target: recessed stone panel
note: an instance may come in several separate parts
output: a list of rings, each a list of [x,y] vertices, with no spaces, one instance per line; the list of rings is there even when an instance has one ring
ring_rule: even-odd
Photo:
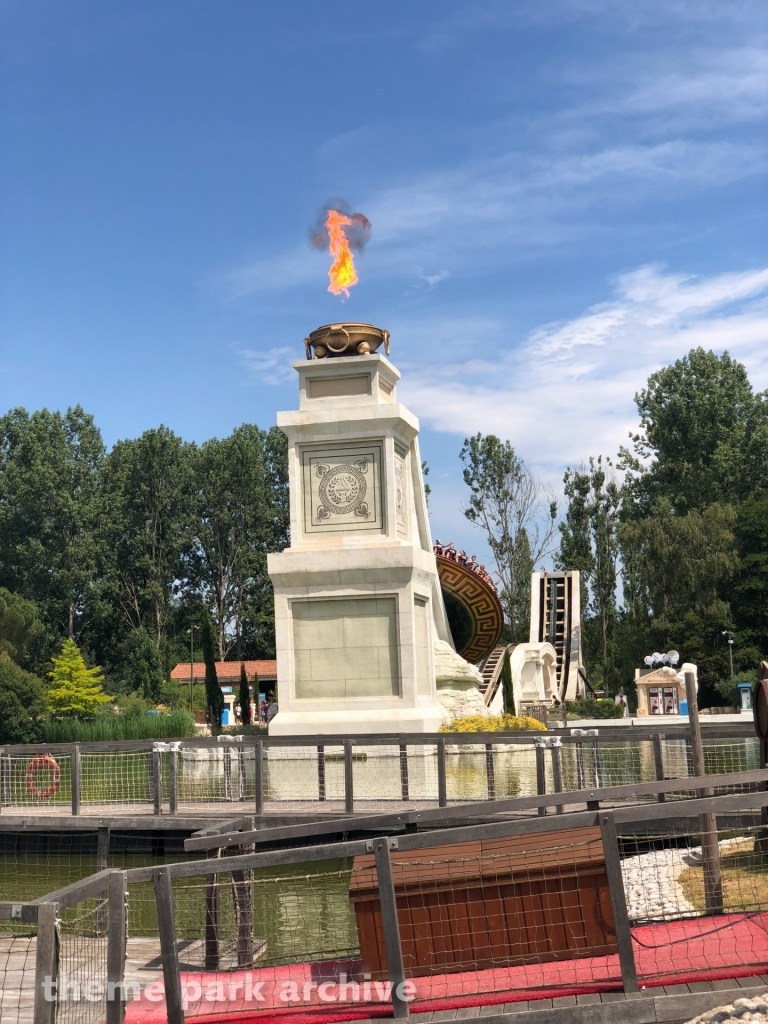
[[[382,480],[383,446],[379,441],[366,445],[344,446],[304,449],[301,454],[302,460],[304,518],[304,532],[309,535],[354,532],[384,533],[384,513],[382,497]]]
[[[344,699],[400,696],[396,597],[363,597],[332,599],[316,598],[291,601],[293,622],[295,670],[295,696],[297,700]]]

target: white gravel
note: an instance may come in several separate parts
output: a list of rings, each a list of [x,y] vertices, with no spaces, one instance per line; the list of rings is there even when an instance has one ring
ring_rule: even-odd
[[[768,993],[754,998],[743,998],[736,1000],[734,1004],[719,1007],[709,1010],[687,1022],[687,1024],[719,1024],[724,1021],[738,1020],[747,1021],[759,1021],[764,1022],[768,1021]]]
[[[689,867],[701,866],[702,861],[701,847],[660,849],[622,860],[622,871],[629,918],[632,923],[669,920],[680,917],[701,916],[701,912],[688,901],[678,881],[680,874]],[[720,849],[745,843],[745,836],[720,841]]]

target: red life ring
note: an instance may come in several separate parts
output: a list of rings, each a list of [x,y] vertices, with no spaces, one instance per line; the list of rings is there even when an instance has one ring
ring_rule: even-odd
[[[60,787],[60,767],[51,755],[45,754],[34,758],[27,767],[25,780],[27,788],[31,795],[39,799],[47,799],[54,795]],[[50,770],[52,774],[51,784],[45,789],[39,788],[35,782],[35,773],[40,767]]]

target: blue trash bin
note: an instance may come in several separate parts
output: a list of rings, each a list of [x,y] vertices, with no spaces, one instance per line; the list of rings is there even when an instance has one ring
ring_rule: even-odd
[[[688,704],[687,700],[680,700],[679,712],[681,716],[688,716]]]

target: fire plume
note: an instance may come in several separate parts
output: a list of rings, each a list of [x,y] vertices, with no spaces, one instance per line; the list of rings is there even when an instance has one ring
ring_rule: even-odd
[[[328,213],[325,223],[329,241],[329,252],[334,259],[328,273],[330,281],[328,291],[336,295],[343,293],[349,298],[349,288],[358,282],[358,277],[355,269],[353,256],[345,228],[355,225],[355,221],[350,217],[332,208]]]
[[[327,201],[317,212],[317,219],[309,234],[311,242],[317,248],[323,250],[327,248],[333,260],[329,273],[330,282],[328,291],[335,295],[349,296],[349,288],[359,282],[354,263],[353,252],[362,252],[371,235],[371,223],[363,214],[353,212],[347,202],[339,197]]]

